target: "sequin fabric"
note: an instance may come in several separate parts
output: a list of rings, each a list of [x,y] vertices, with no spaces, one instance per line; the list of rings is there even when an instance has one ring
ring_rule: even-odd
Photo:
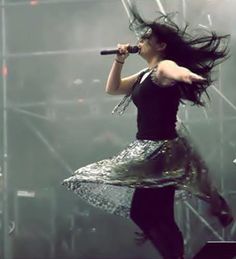
[[[92,205],[102,209],[110,213],[126,217],[129,217],[129,214],[134,188],[146,188],[161,187],[169,185],[175,185],[181,192],[186,191],[191,195],[193,194],[207,201],[212,202],[210,198],[215,189],[210,180],[207,168],[197,152],[193,148],[185,137],[177,137],[177,139],[156,141],[148,140],[136,140],[129,144],[126,148],[116,155],[110,158],[99,161],[80,168],[74,172],[72,176],[63,181],[63,185],[76,193]]]

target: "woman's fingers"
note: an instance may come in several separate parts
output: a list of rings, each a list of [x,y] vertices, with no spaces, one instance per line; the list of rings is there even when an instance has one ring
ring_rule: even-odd
[[[206,80],[206,79],[199,75],[194,73],[191,73],[190,76],[193,81],[202,81]]]
[[[129,53],[128,48],[130,45],[131,44],[119,44],[117,45],[119,53],[117,54],[118,58],[124,60],[128,57]]]
[[[205,81],[206,79],[199,75],[194,73],[189,73],[191,74],[188,74],[184,76],[183,75],[183,80],[185,83],[192,84],[194,82],[199,82],[197,81],[201,82],[199,81]]]
[[[129,52],[128,51],[128,47],[131,45],[129,44],[118,44],[117,46],[119,51],[121,55],[124,54],[128,54]]]

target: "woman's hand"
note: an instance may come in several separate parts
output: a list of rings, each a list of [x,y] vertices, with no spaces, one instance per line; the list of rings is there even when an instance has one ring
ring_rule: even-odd
[[[201,76],[197,74],[192,72],[188,69],[186,68],[180,67],[178,78],[178,81],[181,81],[186,83],[191,84],[194,82],[202,81],[207,80],[205,79]]]
[[[119,53],[119,54],[116,55],[116,59],[121,62],[124,62],[125,60],[129,55],[128,48],[130,45],[131,44],[119,44],[117,45]]]

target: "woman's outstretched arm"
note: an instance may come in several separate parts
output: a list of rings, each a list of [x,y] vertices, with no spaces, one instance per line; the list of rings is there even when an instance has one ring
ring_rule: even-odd
[[[170,60],[164,60],[159,63],[156,73],[156,74],[158,81],[164,85],[167,85],[174,81],[178,81],[183,82],[190,84],[197,81],[204,81],[205,79],[201,76],[193,72],[187,68],[177,65],[176,63]]]

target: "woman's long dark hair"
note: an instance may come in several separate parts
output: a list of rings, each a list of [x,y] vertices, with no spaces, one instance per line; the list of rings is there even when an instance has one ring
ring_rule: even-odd
[[[211,70],[217,65],[225,60],[228,56],[228,43],[229,35],[218,36],[215,32],[202,29],[197,31],[198,35],[194,36],[188,33],[190,27],[187,25],[182,29],[174,22],[170,14],[166,15],[162,14],[155,20],[150,22],[142,18],[134,4],[130,8],[130,12],[133,17],[133,19],[130,24],[130,29],[136,33],[145,35],[146,32],[151,29],[151,33],[157,38],[158,42],[164,42],[167,44],[164,55],[164,58],[176,62],[179,66],[183,66],[189,69],[193,72],[203,76],[206,80],[202,82],[194,82],[190,85],[185,83],[180,83],[179,86],[182,100],[189,100],[194,104],[203,106],[205,104],[201,99],[202,93],[204,93],[209,97],[206,90],[209,85],[213,82]]]

